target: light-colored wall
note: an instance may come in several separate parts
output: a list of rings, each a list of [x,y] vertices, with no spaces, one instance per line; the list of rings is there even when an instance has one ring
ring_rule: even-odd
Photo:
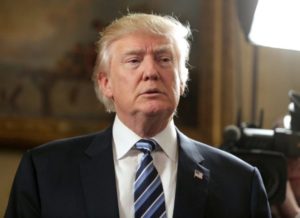
[[[0,217],[3,217],[6,208],[9,195],[14,176],[21,157],[22,153],[21,151],[10,151],[6,150],[4,151],[0,150]]]
[[[272,128],[274,124],[278,119],[282,117],[288,113],[288,106],[289,102],[288,91],[292,89],[300,93],[300,51],[294,51],[277,49],[265,48],[260,48],[258,53],[259,57],[258,69],[258,109],[263,108],[265,113],[264,124],[264,128]]]

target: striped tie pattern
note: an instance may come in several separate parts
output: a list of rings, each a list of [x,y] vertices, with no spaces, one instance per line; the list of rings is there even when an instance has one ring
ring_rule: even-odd
[[[157,143],[153,140],[148,140],[142,139],[135,144],[136,148],[144,153],[142,157],[137,171],[135,180],[134,185],[134,200],[135,218],[142,218],[140,217],[148,218],[152,217],[153,218],[159,217],[166,218],[165,198],[164,195],[161,180],[156,169],[153,164],[153,160],[151,155],[151,151],[152,151],[157,147]]]

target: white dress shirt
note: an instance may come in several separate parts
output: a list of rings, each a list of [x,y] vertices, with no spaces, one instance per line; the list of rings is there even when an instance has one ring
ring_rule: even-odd
[[[141,138],[121,122],[119,118],[116,116],[113,126],[113,149],[117,188],[119,212],[120,218],[134,218],[134,184],[135,176],[139,161],[142,155],[142,152],[132,148],[137,141],[141,139]],[[162,184],[165,196],[167,217],[171,218],[173,215],[175,196],[177,169],[178,157],[177,136],[175,126],[172,120],[165,129],[154,137],[152,138],[157,141],[161,148],[157,151],[152,152],[153,162],[158,171],[162,181]]]

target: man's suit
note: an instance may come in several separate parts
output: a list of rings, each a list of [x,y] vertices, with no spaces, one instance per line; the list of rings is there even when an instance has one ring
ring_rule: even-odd
[[[112,146],[112,128],[99,133],[52,142],[33,149],[24,154],[15,178],[6,214],[6,218],[29,217],[118,217],[118,204]],[[269,207],[262,181],[257,169],[227,153],[220,150],[195,141],[187,137],[178,131],[179,153],[176,192],[175,196],[174,217],[190,218],[194,217],[219,218],[265,218],[269,217]]]

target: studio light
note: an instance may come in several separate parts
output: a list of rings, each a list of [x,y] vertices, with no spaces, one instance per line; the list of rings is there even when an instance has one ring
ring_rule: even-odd
[[[257,45],[285,49],[297,50],[300,51],[300,0],[259,0],[255,11],[253,20],[249,36],[250,41]]]

